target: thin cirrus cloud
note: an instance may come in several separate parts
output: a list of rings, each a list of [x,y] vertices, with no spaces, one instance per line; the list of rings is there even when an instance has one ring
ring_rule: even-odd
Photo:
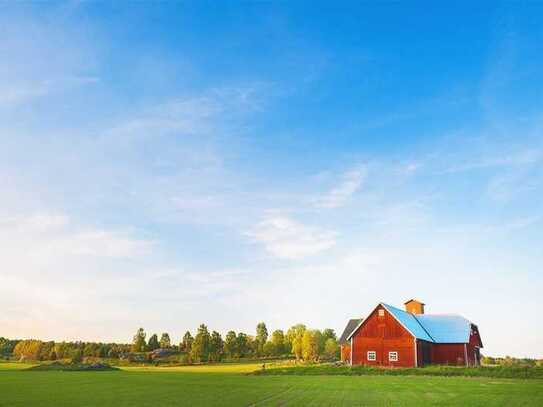
[[[128,234],[113,230],[79,226],[74,224],[66,215],[39,213],[38,214],[13,216],[0,219],[0,240],[7,254],[4,260],[8,263],[11,256],[18,269],[25,268],[25,260],[32,264],[30,268],[38,265],[61,264],[67,259],[81,256],[99,258],[129,258],[138,257],[149,253],[154,245],[152,241],[139,238],[132,238]]]
[[[290,218],[285,216],[271,216],[258,223],[247,235],[255,242],[262,244],[267,252],[276,257],[282,259],[301,259],[312,256],[331,248],[336,244],[336,240],[337,234],[318,227],[305,225]]]
[[[316,199],[315,206],[319,208],[325,208],[329,209],[334,208],[338,208],[344,206],[349,200],[361,187],[366,177],[366,168],[357,168],[359,169],[354,169],[343,174],[339,183],[326,194]]]

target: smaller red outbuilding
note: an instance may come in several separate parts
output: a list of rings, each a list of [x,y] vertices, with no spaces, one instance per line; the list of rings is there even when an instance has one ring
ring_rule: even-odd
[[[350,320],[342,336],[342,359],[354,365],[358,364],[380,366],[416,367],[431,364],[476,365],[480,364],[480,348],[483,347],[477,326],[460,315],[440,315],[424,314],[424,303],[414,300],[410,300],[405,303],[405,311],[383,303],[378,304],[365,319]],[[354,321],[359,322],[353,328]]]

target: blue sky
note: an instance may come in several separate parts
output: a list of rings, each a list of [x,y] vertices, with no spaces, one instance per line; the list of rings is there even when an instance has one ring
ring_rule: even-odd
[[[487,354],[542,357],[543,171],[543,100],[542,5],[534,3],[382,4],[249,3],[163,2],[107,5],[101,2],[0,3],[0,331],[0,336],[127,341],[139,325],[152,332],[168,331],[176,342],[185,331],[205,321],[211,329],[253,332],[257,322],[266,321],[270,330],[302,322],[314,328],[332,327],[340,332],[348,318],[364,316],[380,301],[398,305],[413,296],[426,302],[428,313],[460,313],[479,325]]]

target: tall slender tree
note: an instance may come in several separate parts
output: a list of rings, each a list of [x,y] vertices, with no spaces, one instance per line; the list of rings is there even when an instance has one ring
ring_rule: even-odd
[[[263,349],[266,342],[267,342],[268,334],[267,328],[264,322],[261,322],[257,324],[256,331],[256,335],[255,339],[256,345],[256,350],[258,355],[262,355],[263,353]]]
[[[194,339],[191,334],[190,331],[186,331],[180,344],[180,350],[189,353],[191,350]]]
[[[217,331],[213,331],[211,335],[210,344],[209,361],[219,362],[222,358],[223,352],[223,340],[221,336]]]
[[[143,328],[139,328],[136,334],[134,335],[131,350],[134,352],[144,352],[146,349],[146,342],[145,340],[146,336],[145,332]]]
[[[196,335],[192,344],[191,353],[192,360],[196,362],[204,362],[208,361],[210,342],[210,335],[206,325],[205,324],[201,324]]]
[[[236,332],[232,331],[229,331],[226,335],[224,345],[224,350],[226,355],[231,358],[235,357],[238,353],[237,341],[237,337]]]
[[[236,339],[237,345],[237,355],[241,357],[246,356],[249,352],[250,349],[249,344],[249,339],[248,337],[245,333],[239,332]]]

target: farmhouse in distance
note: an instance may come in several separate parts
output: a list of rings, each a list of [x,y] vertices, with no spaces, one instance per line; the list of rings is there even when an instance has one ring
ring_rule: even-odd
[[[480,364],[480,350],[483,346],[477,325],[459,315],[453,314],[424,314],[425,303],[412,299],[404,303],[405,311],[384,303],[379,303],[365,319],[350,319],[340,339],[341,351],[341,359],[353,365],[363,365],[399,367],[419,367],[431,364],[438,364],[476,366]]]

